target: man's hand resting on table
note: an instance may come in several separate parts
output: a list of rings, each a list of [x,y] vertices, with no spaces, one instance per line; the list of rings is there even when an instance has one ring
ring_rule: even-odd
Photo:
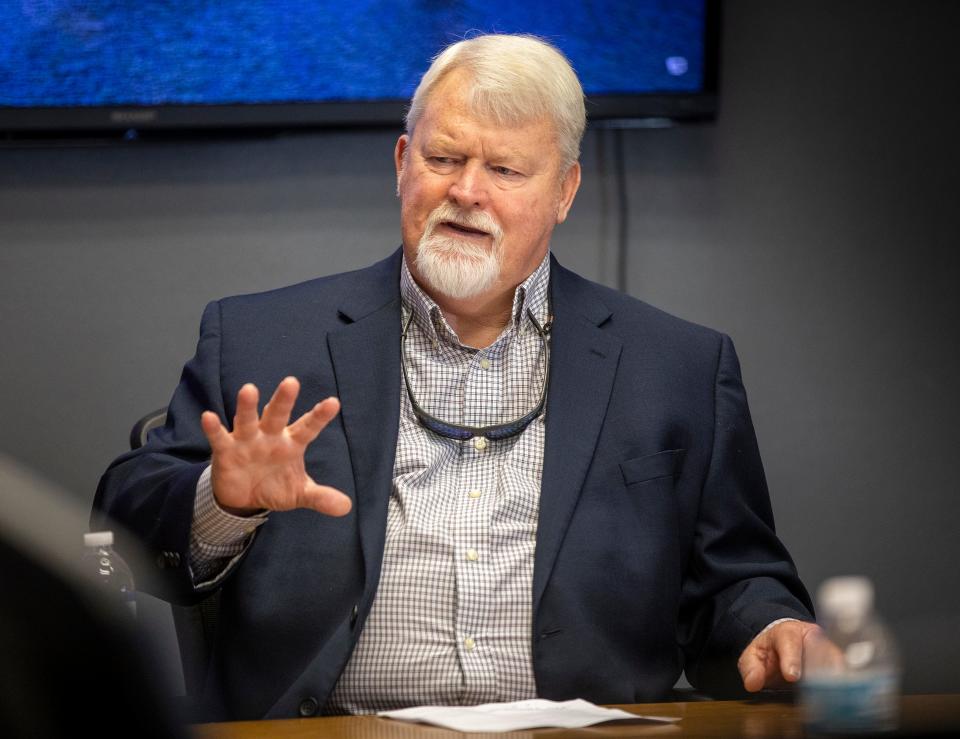
[[[337,398],[327,398],[291,424],[289,418],[301,386],[296,378],[287,377],[280,383],[260,417],[258,413],[259,390],[252,384],[245,384],[237,394],[237,408],[232,433],[224,427],[215,413],[207,411],[202,414],[201,425],[212,449],[211,480],[214,496],[221,508],[236,515],[249,515],[265,509],[277,511],[298,508],[310,508],[326,515],[343,516],[351,510],[351,502],[348,496],[334,488],[318,484],[305,472],[304,457],[306,448],[336,415],[340,408]]]
[[[801,677],[804,651],[816,639],[823,639],[820,627],[813,623],[798,621],[784,621],[773,626],[758,634],[742,653],[738,661],[738,668],[743,681],[744,688],[749,692],[756,692],[765,689],[783,688],[798,681]],[[837,658],[843,658],[837,650]]]

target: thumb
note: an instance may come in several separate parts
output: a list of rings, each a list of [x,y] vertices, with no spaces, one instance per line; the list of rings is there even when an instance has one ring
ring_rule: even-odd
[[[320,485],[308,478],[297,502],[297,507],[312,509],[325,515],[338,517],[348,514],[352,507],[352,501],[348,496],[339,490],[330,486]]]

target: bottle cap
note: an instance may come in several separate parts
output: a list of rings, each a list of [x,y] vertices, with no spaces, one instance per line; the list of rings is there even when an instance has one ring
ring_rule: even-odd
[[[825,616],[837,617],[841,618],[859,616],[865,614],[872,609],[874,600],[874,590],[872,582],[867,577],[857,576],[832,577],[825,581],[819,588],[817,597],[819,608]]]
[[[97,547],[112,546],[114,538],[112,531],[101,531],[97,532],[85,533],[83,537],[84,546],[89,547]]]

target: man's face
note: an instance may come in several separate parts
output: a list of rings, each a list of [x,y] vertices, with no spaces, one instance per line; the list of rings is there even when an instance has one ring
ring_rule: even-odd
[[[470,84],[459,71],[444,78],[434,89],[412,137],[401,136],[395,150],[404,252],[409,266],[419,283],[431,293],[459,299],[487,296],[491,299],[512,290],[539,265],[547,251],[553,228],[565,219],[579,184],[580,172],[578,163],[563,172],[553,122],[541,119],[513,127],[502,127],[472,115],[462,92]]]

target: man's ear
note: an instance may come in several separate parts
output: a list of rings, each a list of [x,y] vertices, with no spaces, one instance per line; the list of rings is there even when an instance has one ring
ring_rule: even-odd
[[[400,185],[403,174],[404,168],[407,162],[408,157],[409,143],[410,140],[408,134],[402,134],[398,139],[396,144],[394,153],[397,182],[397,194],[399,197],[400,191]]]
[[[567,170],[562,178],[560,186],[560,197],[557,208],[557,224],[564,222],[571,207],[581,182],[581,168],[579,162],[574,162]]]

